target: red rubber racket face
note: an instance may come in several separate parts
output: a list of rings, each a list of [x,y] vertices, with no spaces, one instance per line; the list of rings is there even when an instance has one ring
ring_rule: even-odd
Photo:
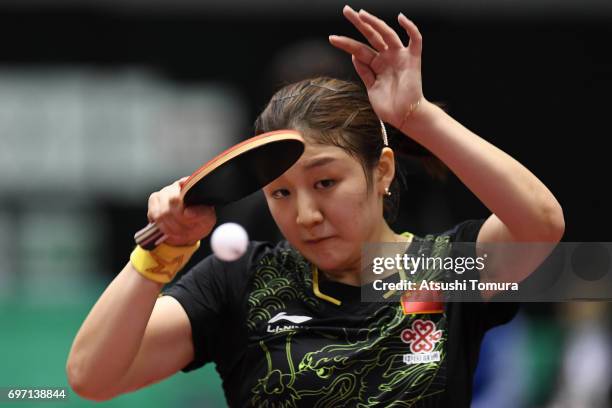
[[[281,130],[263,134],[246,140],[226,150],[208,162],[189,177],[182,186],[181,194],[185,206],[194,205],[210,205],[215,206],[224,205],[245,197],[260,189],[280,176],[296,162],[304,151],[304,142],[299,132],[291,130]]]

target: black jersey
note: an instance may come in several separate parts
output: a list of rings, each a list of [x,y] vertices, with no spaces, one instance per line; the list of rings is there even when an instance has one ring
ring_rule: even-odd
[[[385,303],[361,303],[360,288],[332,281],[320,280],[320,291],[343,302],[338,306],[314,295],[310,263],[285,241],[274,246],[267,243],[251,242],[247,254],[235,262],[223,262],[212,256],[206,258],[163,293],[176,298],[184,308],[191,322],[195,355],[194,360],[183,371],[191,371],[211,361],[216,363],[228,403],[232,407],[256,406],[260,407],[469,407],[473,376],[483,335],[487,329],[510,320],[516,312],[517,305],[505,303],[445,303],[442,313],[405,314],[399,302]],[[414,237],[410,247],[427,244],[435,250],[455,242],[474,242],[483,221],[465,221],[445,233]]]

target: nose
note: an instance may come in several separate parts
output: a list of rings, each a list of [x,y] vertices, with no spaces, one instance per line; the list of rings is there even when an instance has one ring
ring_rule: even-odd
[[[301,195],[297,200],[297,216],[296,220],[297,224],[305,228],[309,228],[322,222],[323,220],[323,215],[320,210],[317,202],[307,195]]]

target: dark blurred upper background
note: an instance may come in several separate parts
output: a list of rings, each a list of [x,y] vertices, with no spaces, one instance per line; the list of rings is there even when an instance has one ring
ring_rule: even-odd
[[[284,83],[319,74],[356,79],[349,57],[327,44],[328,34],[360,36],[341,15],[342,2],[323,0],[314,1],[160,0],[98,0],[0,1],[0,300],[46,306],[82,304],[91,305],[104,285],[123,267],[132,248],[132,234],[146,224],[147,195],[189,173],[227,147],[252,135],[252,123],[274,91]],[[611,241],[612,220],[609,214],[610,162],[608,147],[612,86],[612,3],[608,0],[493,0],[428,0],[402,1],[351,2],[352,8],[365,8],[400,29],[395,17],[401,11],[416,22],[424,37],[423,74],[425,95],[431,100],[443,102],[452,116],[523,163],[549,187],[564,208],[566,223],[565,241]],[[402,197],[401,215],[393,227],[421,234],[443,230],[464,219],[486,217],[487,209],[452,176],[446,183],[433,181],[420,171],[413,171]],[[256,195],[220,211],[219,219],[244,223],[252,239],[279,239],[261,195]],[[541,306],[550,323],[556,305]],[[206,244],[196,260],[210,252]]]

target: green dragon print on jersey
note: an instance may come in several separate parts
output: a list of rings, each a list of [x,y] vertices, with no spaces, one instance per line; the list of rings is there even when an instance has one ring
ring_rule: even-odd
[[[355,316],[360,322],[349,327],[341,327],[327,314],[321,316],[324,301],[313,295],[309,263],[293,249],[283,249],[274,256],[264,256],[255,271],[248,299],[248,316],[249,346],[259,350],[266,374],[257,380],[251,390],[251,405],[259,407],[286,407],[309,406],[317,408],[344,406],[367,407],[409,407],[417,401],[443,392],[446,379],[445,371],[446,343],[446,314],[419,314],[405,315],[399,303],[372,303],[363,316]],[[447,236],[428,236],[419,240],[419,253],[424,252],[431,256],[448,253],[450,246]],[[429,277],[440,271],[421,271]],[[289,321],[284,327],[281,322]]]

